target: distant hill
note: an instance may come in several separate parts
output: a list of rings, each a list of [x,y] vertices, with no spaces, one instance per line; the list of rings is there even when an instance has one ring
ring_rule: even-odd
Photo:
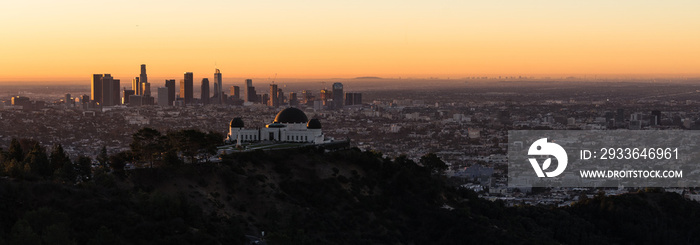
[[[365,77],[357,77],[354,79],[383,79],[380,77],[376,77],[369,76]]]
[[[509,208],[498,202],[492,202],[478,198],[474,192],[449,186],[444,178],[404,157],[394,159],[382,158],[380,153],[353,149],[327,153],[313,147],[288,150],[240,153],[226,156],[217,164],[183,164],[153,169],[138,169],[119,174],[96,173],[91,180],[75,185],[60,184],[54,181],[0,179],[0,244],[23,244],[208,244],[241,244],[247,242],[245,235],[259,236],[264,230],[269,244],[489,244],[497,243],[534,244],[646,244],[650,243],[693,244],[700,242],[700,204],[683,198],[678,193],[644,192],[611,197],[597,196],[564,208],[527,206]]]

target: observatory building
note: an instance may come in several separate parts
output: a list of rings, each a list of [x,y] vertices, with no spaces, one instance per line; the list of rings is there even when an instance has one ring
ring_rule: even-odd
[[[290,107],[279,112],[272,123],[267,124],[265,128],[249,129],[245,129],[245,124],[241,118],[234,118],[230,123],[230,130],[226,142],[231,144],[234,143],[238,145],[244,142],[275,141],[280,142],[293,142],[302,143],[323,144],[325,140],[324,135],[321,130],[321,122],[317,119],[313,119],[309,120],[303,111],[294,107]]]

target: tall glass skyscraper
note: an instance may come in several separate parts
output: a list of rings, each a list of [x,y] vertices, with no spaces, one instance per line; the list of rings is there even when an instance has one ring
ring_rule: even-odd
[[[172,106],[175,99],[176,93],[176,81],[175,79],[165,80],[165,86],[167,89],[168,105]]]
[[[344,104],[344,100],[343,85],[342,83],[334,83],[332,87],[333,108],[335,109],[339,109],[343,108]]]
[[[102,103],[102,79],[103,75],[101,74],[93,74],[92,80],[91,83],[91,96],[92,100],[96,103]]]
[[[276,108],[279,107],[278,93],[278,89],[277,84],[270,84],[270,91],[268,105],[269,106]]]
[[[201,82],[201,94],[200,99],[203,105],[204,104],[209,104],[210,92],[209,82],[208,78],[203,78]]]
[[[219,69],[217,68],[215,71],[214,76],[215,90],[217,94],[215,94],[215,97],[219,100],[218,102],[219,104],[223,104],[223,94],[222,79],[222,75]]]
[[[193,97],[193,73],[191,72],[187,72],[184,74],[184,78],[180,83],[180,98],[182,98],[186,104],[192,103]]]

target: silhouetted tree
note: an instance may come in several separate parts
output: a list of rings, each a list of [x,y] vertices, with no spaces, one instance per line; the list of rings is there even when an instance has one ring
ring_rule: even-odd
[[[103,146],[100,151],[96,159],[100,166],[105,168],[109,166],[109,158],[106,147],[104,146]]]
[[[220,133],[211,131],[210,132],[206,134],[206,141],[204,146],[203,153],[207,154],[209,156],[218,154],[217,153],[217,147],[221,145],[224,140],[224,135]]]
[[[163,139],[161,133],[155,129],[149,128],[143,128],[132,135],[132,142],[130,145],[131,151],[135,154],[138,159],[144,160],[149,162],[152,168],[156,153],[163,152],[164,144]]]
[[[7,158],[7,151],[6,153],[2,147],[0,147],[0,164],[4,162]]]
[[[420,163],[432,173],[440,173],[447,169],[449,167],[434,153],[428,153],[420,158]]]
[[[19,142],[15,137],[11,141],[10,146],[8,150],[8,155],[11,161],[13,159],[19,162],[23,161],[24,155],[24,154],[21,146]]]
[[[62,180],[66,183],[75,183],[75,182],[77,178],[77,172],[76,167],[74,163],[70,161],[67,161],[57,172],[57,173],[56,177],[60,178]]]
[[[406,168],[411,168],[416,166],[415,162],[408,158],[405,154],[402,154],[400,155],[394,159],[394,162],[399,166]]]
[[[207,143],[206,134],[200,131],[188,129],[189,130],[182,130],[168,133],[167,137],[168,137],[171,145],[179,152],[185,157],[188,158],[190,163],[195,163],[197,154],[203,151],[206,147]]]
[[[10,161],[5,164],[5,173],[9,176],[17,178],[18,177],[23,177],[24,173],[24,163],[18,161],[14,159],[11,159]]]
[[[49,157],[51,169],[54,172],[62,168],[64,164],[70,164],[70,159],[65,152],[61,144],[57,144],[59,145],[54,145],[54,146],[51,153]]]
[[[112,170],[113,171],[118,174],[123,174],[125,165],[129,159],[129,156],[127,152],[119,152],[119,153],[111,155],[109,158],[109,166]]]
[[[31,151],[27,155],[25,159],[25,169],[28,164],[31,171],[30,173],[41,177],[46,178],[50,177],[53,173],[49,164],[49,160],[43,147],[42,148],[39,144],[35,144]]]
[[[179,158],[176,151],[174,149],[170,149],[172,150],[169,150],[164,153],[163,160],[164,164],[168,166],[177,166],[182,164],[183,163]]]
[[[84,156],[79,156],[76,162],[76,173],[78,177],[82,179],[82,181],[86,181],[90,179],[92,175],[92,159],[88,157]]]
[[[37,234],[33,230],[27,221],[22,219],[16,222],[12,228],[10,236],[10,243],[8,244],[15,245],[41,245],[41,240]]]

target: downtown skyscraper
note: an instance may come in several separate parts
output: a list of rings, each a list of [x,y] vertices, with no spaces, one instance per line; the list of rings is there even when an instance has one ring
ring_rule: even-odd
[[[148,83],[148,80],[146,72],[146,66],[145,64],[141,64],[140,69],[140,76],[139,76],[141,84],[142,83]]]
[[[134,90],[135,95],[148,96],[152,95],[151,94],[150,87],[150,83],[148,83],[148,80],[146,72],[146,66],[145,64],[141,64],[140,69],[140,75],[137,77],[133,78],[132,83],[132,90]]]
[[[268,105],[269,106],[276,108],[279,107],[278,93],[278,89],[277,84],[270,84],[270,91]]]
[[[170,99],[168,91],[169,88],[167,87],[159,87],[158,89],[157,87],[158,97],[158,101],[157,103],[158,105],[163,107],[172,105],[169,101]]]
[[[121,104],[120,95],[120,79],[115,79],[109,74],[93,74],[91,85],[91,95],[94,102],[100,105],[105,106],[112,106]]]
[[[240,99],[240,87],[238,86],[231,86],[230,89],[230,97],[234,99]]]
[[[214,96],[218,101],[213,103],[223,104],[223,94],[222,79],[222,75],[219,69],[215,69],[214,78],[214,82],[215,90],[216,94]]]
[[[148,80],[146,72],[146,66],[145,64],[141,64],[140,70],[141,72],[139,78],[140,78],[141,88],[141,95],[146,96],[151,96],[150,85],[150,83],[148,83]]]
[[[346,106],[351,105],[361,105],[362,103],[362,94],[360,93],[345,93],[345,104]]]
[[[167,104],[171,106],[172,106],[175,99],[176,93],[176,81],[175,79],[165,80],[165,86],[167,89],[167,97],[168,99]],[[159,92],[159,97],[161,96]]]
[[[344,99],[343,84],[338,82],[332,85],[332,91],[333,109],[339,109],[343,108],[344,104]]]
[[[200,99],[202,104],[209,104],[210,95],[210,91],[209,82],[208,78],[203,78],[201,82],[201,94]]]
[[[100,103],[101,105],[102,99],[102,79],[103,75],[101,74],[93,74],[91,82],[91,99],[96,103]]]
[[[184,75],[184,80],[183,78],[180,82],[180,98],[182,98],[183,99],[185,104],[189,104],[192,103],[193,99],[193,73],[191,72],[186,72]]]
[[[135,91],[134,90],[130,90],[124,89],[123,92],[123,98],[122,103],[128,105],[130,105],[130,97],[131,95],[135,95]]]
[[[256,92],[255,87],[253,87],[252,79],[246,79],[245,94],[245,102],[257,102],[257,96]]]
[[[133,90],[135,95],[141,95],[142,93],[142,85],[141,87],[140,77],[134,77],[132,80],[132,90]]]

